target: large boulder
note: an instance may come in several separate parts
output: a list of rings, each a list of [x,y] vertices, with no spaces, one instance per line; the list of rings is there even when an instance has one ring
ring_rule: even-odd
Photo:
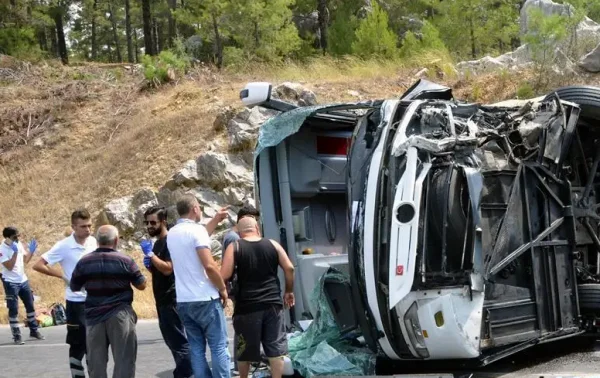
[[[106,204],[104,208],[101,212],[98,218],[98,224],[112,224],[119,230],[120,236],[127,237],[134,236],[135,231],[143,231],[143,214],[150,207],[158,205],[158,201],[155,192],[148,188],[142,188],[133,195],[123,197],[115,199]]]
[[[310,106],[317,105],[317,100],[316,96],[314,92],[304,87],[302,84],[289,82],[285,82],[278,85],[273,89],[272,97],[296,104],[299,106]]]
[[[576,26],[565,40],[554,47],[552,69],[559,74],[576,74],[575,65],[570,56],[577,56],[581,53],[588,53],[600,40],[600,25],[587,17],[583,18]],[[468,72],[477,74],[490,72],[499,69],[518,69],[530,65],[533,60],[531,50],[528,45],[524,44],[515,50],[497,57],[487,56],[478,60],[462,62],[457,64],[457,68],[461,74]],[[530,11],[536,8],[541,10],[545,16],[558,15],[569,17],[574,17],[576,12],[574,7],[567,3],[561,4],[548,0],[527,0],[521,9],[520,16],[520,33],[521,37],[531,33],[531,22]],[[586,55],[581,60],[579,65],[583,68],[590,65],[590,61],[594,57]]]
[[[131,205],[133,196],[127,196],[115,199],[106,204],[99,218],[103,220],[98,223],[108,223],[114,225],[119,231],[120,235],[129,235],[133,233],[135,229],[135,221],[133,213],[131,211]]]
[[[526,0],[521,9],[520,16],[520,33],[522,37],[530,32],[530,10],[535,8],[540,9],[545,16],[557,15],[570,18],[576,16],[576,10],[572,5],[567,2],[562,4],[556,3],[550,0]],[[581,39],[592,38],[597,41],[599,37],[600,25],[586,16],[575,28],[574,33],[576,33],[570,37]]]
[[[278,114],[279,112],[257,106],[251,109],[245,108],[241,111],[227,123],[227,128],[229,140],[229,148],[233,151],[247,151],[254,148],[260,127],[268,119]]]
[[[592,73],[596,73],[600,72],[600,43],[596,48],[587,54],[583,57],[581,59],[578,63],[579,67],[587,71]]]
[[[183,168],[173,175],[169,181],[164,185],[171,190],[181,187],[196,187],[200,179],[198,175],[197,166],[196,160],[190,160],[185,163],[184,164]]]
[[[212,188],[213,190],[220,191],[227,187],[234,187],[245,188],[250,190],[253,186],[253,176],[249,166],[238,156],[230,154],[224,154],[213,152],[208,152],[196,158],[197,171],[203,185]]]

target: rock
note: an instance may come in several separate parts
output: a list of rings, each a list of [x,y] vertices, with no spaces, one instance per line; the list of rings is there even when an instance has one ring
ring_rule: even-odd
[[[39,148],[44,147],[44,142],[41,138],[38,138],[34,139],[34,140],[32,144],[34,144],[32,145]]]
[[[360,98],[361,98],[361,96],[359,92],[354,90],[348,90],[346,93],[351,96],[353,97]]]
[[[578,62],[578,66],[588,72],[595,73],[600,72],[600,43],[596,48],[587,54]]]
[[[486,56],[478,60],[475,60],[457,63],[457,69],[461,72],[469,72],[475,74],[479,74],[494,71],[500,68],[506,67],[506,65],[496,58],[490,56]]]
[[[272,96],[279,99],[294,103],[300,106],[312,106],[317,104],[317,99],[315,93],[307,89],[302,85],[298,83],[284,82],[274,88]]]
[[[131,204],[131,212],[133,213],[135,222],[135,228],[138,229],[143,228],[144,215],[145,211],[151,207],[158,205],[158,200],[155,192],[149,188],[143,188],[136,193],[135,193],[132,199]]]
[[[221,109],[219,113],[214,120],[213,125],[214,130],[218,132],[225,131],[229,122],[236,116],[235,110],[232,106],[227,106]]]
[[[197,186],[200,180],[197,170],[197,165],[195,160],[190,160],[185,163],[183,168],[172,177],[164,186],[170,189],[170,190],[174,190],[179,187],[193,187]]]
[[[228,187],[223,190],[223,194],[227,204],[235,206],[242,206],[247,196],[245,191],[239,188],[232,187]]]
[[[199,176],[204,184],[213,189],[218,191],[230,186],[246,188],[253,188],[253,177],[249,167],[237,156],[229,154],[229,155],[211,152],[207,152],[197,158],[196,162]]]
[[[320,38],[320,31],[318,21],[318,14],[317,10],[307,14],[298,14],[294,15],[292,19],[298,31],[299,36],[303,39],[308,39],[309,37],[313,37],[317,40],[321,39]]]
[[[520,16],[520,33],[522,37],[529,32],[529,24],[530,20],[529,13],[531,9],[536,8],[540,9],[545,16],[558,15],[568,17],[573,17],[576,12],[575,8],[571,5],[567,3],[562,4],[556,3],[550,0],[526,0],[521,9]],[[577,26],[574,31],[576,35],[570,37],[573,38],[584,39],[591,38],[595,40],[599,40],[600,25],[586,16]]]
[[[110,224],[114,225],[118,229],[121,236],[129,236],[135,231],[135,220],[134,215],[131,211],[132,200],[134,196],[127,196],[121,198],[115,199],[111,201],[104,207],[103,211],[104,215]]]
[[[254,107],[251,109],[245,108],[226,124],[229,138],[229,149],[233,151],[246,151],[254,148],[260,127],[266,120],[278,114],[278,112],[273,110],[267,109],[260,107]]]
[[[219,257],[219,259],[222,254],[222,246],[220,242],[217,239],[213,238],[212,237],[211,244],[211,250],[213,257]]]
[[[552,70],[559,73],[576,73],[575,65],[564,51],[578,53],[574,50],[587,50],[586,46],[600,43],[600,25],[586,16],[574,29],[572,34],[555,47],[555,53]],[[476,74],[484,73],[496,70],[500,68],[513,69],[524,68],[532,63],[532,55],[529,47],[525,44],[513,51],[494,58],[487,56],[482,59],[458,63],[457,68],[460,73],[470,72]],[[549,0],[526,0],[520,12],[520,32],[521,38],[530,32],[530,18],[529,13],[531,9],[539,8],[545,16],[556,15],[571,17],[575,15],[575,10],[573,6],[567,3],[559,4]],[[587,56],[587,55],[580,60],[580,67]]]

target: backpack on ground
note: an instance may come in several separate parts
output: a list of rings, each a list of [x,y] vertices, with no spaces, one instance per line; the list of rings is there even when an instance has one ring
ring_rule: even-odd
[[[51,315],[53,319],[55,325],[61,325],[66,324],[67,320],[66,319],[66,311],[64,306],[60,303],[54,303],[51,307]]]

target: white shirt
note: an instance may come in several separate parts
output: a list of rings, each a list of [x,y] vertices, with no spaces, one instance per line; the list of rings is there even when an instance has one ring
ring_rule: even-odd
[[[211,241],[207,231],[204,226],[191,220],[181,219],[174,227],[170,229],[167,238],[167,244],[172,260],[174,272],[177,297],[177,302],[201,302],[219,298],[219,293],[208,277],[204,268],[196,251],[197,248],[206,248],[210,249]]]
[[[69,281],[77,264],[81,258],[97,249],[97,244],[96,240],[93,236],[89,236],[83,245],[78,244],[74,237],[73,233],[72,235],[58,242],[47,252],[41,256],[49,265],[60,263],[64,275]],[[65,296],[66,300],[74,302],[84,302],[86,298],[86,294],[83,292],[74,292],[67,286]]]
[[[2,264],[10,260],[15,252],[12,250],[11,246],[8,245],[3,241],[0,246],[0,260],[2,272],[3,280],[13,283],[25,283],[28,279],[25,273],[24,266],[24,255],[26,252],[21,242],[17,242],[18,248],[18,254],[15,263],[12,270],[9,270]]]

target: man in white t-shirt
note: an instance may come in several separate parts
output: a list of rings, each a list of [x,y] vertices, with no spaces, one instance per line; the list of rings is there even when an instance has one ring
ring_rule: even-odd
[[[190,357],[195,377],[231,378],[226,320],[223,309],[228,299],[226,287],[217,264],[212,256],[210,235],[206,228],[199,223],[202,218],[202,211],[196,198],[191,195],[184,195],[177,203],[177,211],[180,217],[178,223],[168,232],[167,243],[173,265],[177,298],[177,309],[184,324],[190,346]],[[212,373],[209,368],[206,357],[206,344],[211,349]],[[212,226],[227,216],[226,210],[218,213],[219,218],[211,220]]]
[[[43,274],[62,279],[66,285],[66,291],[65,295],[66,303],[67,333],[66,342],[69,346],[69,357],[70,369],[72,377],[85,377],[82,361],[86,351],[86,335],[84,305],[87,295],[83,292],[73,292],[69,286],[72,274],[77,264],[82,257],[97,249],[96,239],[91,234],[92,221],[90,213],[84,209],[73,211],[71,219],[72,234],[58,242],[38,260],[33,269]],[[55,264],[61,264],[62,273],[51,266]]]
[[[24,268],[31,258],[37,245],[35,241],[30,242],[30,253],[26,252],[21,242],[19,242],[19,231],[14,227],[6,227],[3,231],[4,240],[0,245],[0,260],[2,272],[2,281],[4,287],[10,326],[13,338],[15,344],[20,345],[24,344],[19,326],[18,317],[18,299],[21,299],[25,307],[30,336],[40,340],[44,339],[38,329],[38,323],[35,317],[35,312],[33,296]]]

